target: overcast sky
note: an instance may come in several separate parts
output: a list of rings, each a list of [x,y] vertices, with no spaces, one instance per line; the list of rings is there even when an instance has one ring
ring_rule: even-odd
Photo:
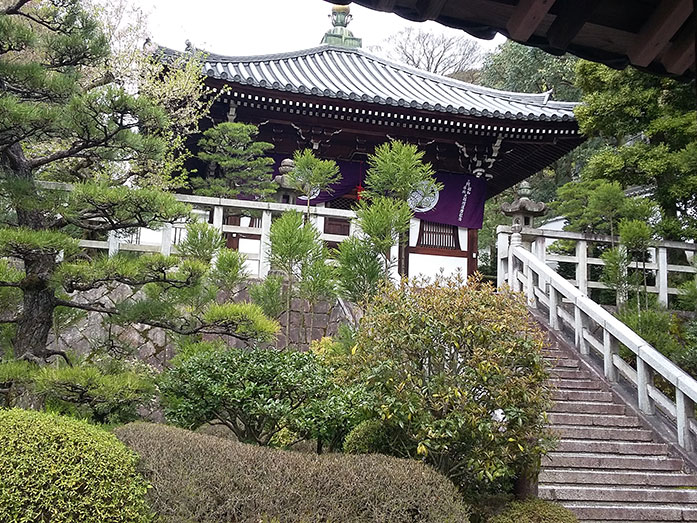
[[[317,46],[323,35],[331,26],[330,18],[331,4],[318,0],[129,0],[148,14],[150,32],[155,43],[183,51],[185,39],[189,39],[197,47],[214,53],[232,55],[263,54],[299,50]],[[357,37],[363,38],[363,48],[379,44],[386,37],[410,25],[441,32],[466,33],[445,28],[433,22],[421,24],[411,23],[395,15],[373,11],[353,4],[351,8],[353,20],[349,27]],[[491,49],[505,39],[499,35],[494,41],[478,40],[487,49]]]

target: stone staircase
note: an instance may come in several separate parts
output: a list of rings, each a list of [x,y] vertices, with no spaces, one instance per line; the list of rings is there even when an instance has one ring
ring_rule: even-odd
[[[612,393],[604,380],[561,343],[557,343],[547,350],[546,356],[553,364],[552,381],[556,388],[553,397],[556,402],[549,414],[549,421],[559,440],[557,448],[543,459],[538,495],[544,499],[557,501],[574,512],[580,520],[586,522],[631,521],[697,521],[697,476],[689,471],[689,467],[677,452],[616,395]]]

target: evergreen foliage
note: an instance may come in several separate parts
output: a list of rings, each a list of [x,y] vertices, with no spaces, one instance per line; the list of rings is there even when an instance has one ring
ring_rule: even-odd
[[[3,521],[58,521],[68,523],[98,522],[103,523],[147,523],[155,520],[145,500],[148,486],[136,469],[137,457],[110,433],[81,421],[49,414],[15,409],[0,409],[0,503]]]
[[[424,152],[419,150],[415,145],[395,140],[376,146],[374,153],[368,156],[369,169],[366,174],[365,189],[360,196],[370,200],[380,197],[384,197],[406,202],[415,190],[422,190],[425,194],[438,192],[442,187],[436,182],[431,164],[422,162]]]
[[[270,234],[269,257],[271,268],[283,276],[286,284],[285,294],[286,302],[285,306],[286,324],[286,345],[290,341],[290,313],[292,298],[297,296],[299,289],[298,285],[310,276],[316,280],[321,280],[319,286],[313,289],[320,294],[328,292],[333,293],[329,269],[320,268],[320,264],[324,264],[326,260],[326,251],[320,241],[320,233],[310,221],[305,221],[300,213],[294,211],[286,212],[272,223]],[[306,280],[303,284],[305,293],[314,288]],[[317,298],[318,294],[313,294],[313,298]],[[322,271],[317,279],[318,271]]]
[[[341,180],[341,175],[335,161],[318,159],[310,149],[306,149],[301,151],[296,151],[293,156],[294,167],[292,171],[287,174],[287,180],[290,186],[294,188],[302,194],[307,203],[307,214],[309,217],[310,201],[322,191],[331,191],[331,185]]]
[[[43,367],[34,377],[33,381],[36,392],[43,398],[48,409],[52,411],[104,424],[123,423],[138,419],[137,408],[149,404],[154,399],[155,387],[152,375],[143,365],[128,364],[112,360],[94,363],[86,362],[80,365],[68,365]]]
[[[275,192],[277,185],[272,179],[273,159],[267,155],[273,147],[271,143],[255,141],[258,131],[255,125],[233,122],[224,122],[206,130],[198,143],[200,150],[198,157],[211,165],[212,175],[203,177],[197,176],[191,178],[191,184],[195,194],[206,196],[233,198],[243,197],[263,200]]]
[[[619,71],[597,64],[581,61],[576,68],[577,84],[584,91],[583,103],[576,111],[581,130],[589,137],[600,136],[611,145],[593,155],[583,171],[585,179],[607,179],[619,182],[623,187],[646,186],[652,189],[652,198],[660,207],[662,216],[659,225],[659,234],[667,239],[693,239],[697,233],[697,223],[693,211],[696,205],[697,185],[697,120],[694,107],[694,83],[683,83],[649,74],[630,68]]]
[[[539,93],[551,91],[554,99],[564,101],[579,101],[581,97],[581,89],[575,85],[575,67],[579,59],[571,55],[560,56],[554,56],[538,48],[522,45],[516,42],[509,40],[502,44],[494,51],[486,56],[481,71],[481,83],[486,86],[507,91],[530,93]]]
[[[220,423],[232,431],[239,441],[268,446],[276,434],[283,429],[307,436],[328,438],[345,423],[349,412],[343,392],[331,380],[328,371],[319,365],[313,354],[289,350],[281,351],[273,349],[236,349],[208,343],[187,346],[172,362],[171,369],[164,374],[160,384],[167,418],[180,426],[195,428],[207,423]]]
[[[359,328],[356,345],[347,357],[347,363],[353,371],[348,374],[364,384],[374,398],[374,411],[390,441],[389,454],[425,460],[462,487],[468,495],[500,487],[527,467],[534,468],[549,442],[544,413],[549,403],[548,376],[541,352],[543,341],[540,331],[528,320],[525,304],[520,297],[474,280],[465,281],[457,276],[449,278],[436,278],[435,282],[405,281],[395,287],[386,285],[370,303]],[[373,438],[382,445],[384,438]]]
[[[157,303],[152,292],[145,303],[115,309],[81,300],[78,293],[108,286],[118,282],[134,285],[157,284],[161,297],[199,281],[205,269],[194,263],[181,263],[158,255],[134,261],[122,255],[110,261],[86,256],[77,248],[80,238],[102,239],[108,234],[126,233],[137,226],[154,228],[187,217],[190,209],[162,190],[179,186],[187,153],[182,147],[186,135],[196,131],[199,118],[207,110],[198,57],[189,55],[169,62],[166,67],[161,60],[131,49],[115,56],[121,42],[113,40],[112,20],[100,21],[83,0],[67,0],[59,2],[22,1],[5,4],[0,10],[0,166],[1,203],[6,215],[0,231],[0,255],[12,259],[12,274],[4,269],[0,287],[13,291],[2,295],[12,298],[14,314],[3,315],[0,321],[14,325],[13,350],[16,357],[43,362],[55,353],[47,348],[48,333],[61,310],[76,308],[147,323],[154,311],[154,324],[165,327],[169,325],[162,313],[169,303]],[[139,96],[131,95],[124,85],[137,85]],[[205,330],[197,319],[195,329],[183,329],[180,323],[178,331]]]

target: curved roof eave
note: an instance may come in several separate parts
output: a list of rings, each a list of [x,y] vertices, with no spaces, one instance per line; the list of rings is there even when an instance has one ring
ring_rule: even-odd
[[[551,101],[549,92],[536,94],[502,91],[472,84],[434,74],[376,56],[361,49],[324,45],[292,52],[250,56],[228,56],[204,52],[204,71],[208,76],[230,82],[284,92],[300,93],[335,98],[454,114],[478,115],[509,120],[542,121],[574,121],[573,110],[579,103]],[[159,48],[165,55],[174,56],[181,53],[170,49]],[[338,84],[353,86],[348,92],[334,87]],[[267,67],[256,67],[264,63]]]

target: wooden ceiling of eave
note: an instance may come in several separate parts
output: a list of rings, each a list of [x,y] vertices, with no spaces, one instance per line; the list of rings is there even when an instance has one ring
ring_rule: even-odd
[[[373,9],[395,13],[405,18],[417,21],[434,20],[444,25],[461,29],[480,38],[492,38],[497,31],[516,41],[541,48],[555,55],[567,51],[584,58],[621,69],[629,64],[660,74],[669,74],[685,80],[695,78],[695,35],[697,28],[694,12],[695,0],[354,0],[354,2]],[[325,0],[337,4],[349,4],[350,0]]]

